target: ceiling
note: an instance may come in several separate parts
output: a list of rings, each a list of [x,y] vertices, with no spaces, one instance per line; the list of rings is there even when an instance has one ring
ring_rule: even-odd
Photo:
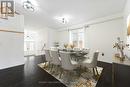
[[[33,2],[36,8],[35,12],[30,12],[23,9],[22,4],[22,0],[15,0],[16,2],[16,10],[18,11],[25,16],[25,25],[26,27],[30,27],[35,28],[35,27],[40,28],[47,27],[55,29],[63,28],[67,26],[71,26],[72,25],[86,22],[93,19],[102,17],[119,13],[122,13],[125,5],[126,0],[29,0]],[[55,18],[55,17],[60,16],[64,16],[62,15],[66,15],[70,16],[69,22],[66,24],[62,24],[58,22]]]

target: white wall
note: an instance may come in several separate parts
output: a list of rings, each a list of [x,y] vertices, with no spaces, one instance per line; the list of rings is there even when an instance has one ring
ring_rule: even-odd
[[[41,51],[44,45],[45,44],[46,44],[46,48],[51,48],[49,47],[53,46],[53,43],[55,40],[56,35],[54,30],[49,28],[44,28],[40,30],[35,31],[37,32],[36,43],[36,51],[35,55],[39,55],[44,54],[44,51]]]
[[[126,39],[127,37],[127,19],[130,14],[130,0],[127,0],[126,3],[124,10],[124,32],[125,40],[128,40]]]
[[[41,45],[43,46],[43,45],[45,42],[47,48],[52,47],[54,42],[57,42],[57,31],[53,29],[50,29],[50,28],[43,28],[43,29],[36,30],[37,34],[36,40],[37,42],[41,42],[41,43],[39,43],[40,47],[39,46],[37,50],[41,50],[42,47],[41,47]],[[40,45],[40,44],[42,44]]]
[[[54,42],[57,42],[57,31],[53,29],[48,28],[44,28],[38,29],[35,27],[37,29],[28,28],[30,29],[26,28],[25,29],[26,31],[31,32],[35,32],[36,36],[35,34],[34,37],[33,37],[35,41],[35,55],[39,55],[44,54],[44,53],[45,52],[41,51],[44,45],[45,44],[46,44],[46,48],[48,48],[52,47]]]
[[[86,48],[90,48],[92,52],[93,51],[98,50],[102,53],[102,52],[106,55],[102,56],[100,54],[99,60],[102,61],[112,63],[112,58],[114,54],[115,49],[113,49],[113,45],[116,41],[117,37],[121,37],[121,39],[124,39],[124,32],[123,17],[120,16],[122,15],[115,15],[117,16],[112,16],[108,17],[100,18],[94,20],[83,24],[75,25],[69,28],[70,29],[72,29],[78,27],[84,26],[86,24],[98,23],[99,24],[90,25],[90,27],[88,27],[85,31],[85,46]],[[69,32],[66,30],[60,30],[59,33],[59,43],[60,41],[63,45],[63,43],[67,43],[68,42],[69,44]],[[103,23],[99,23],[97,22],[102,22],[106,20],[110,20]],[[112,19],[114,20],[111,20]]]
[[[60,36],[57,36],[57,31],[53,29],[47,29],[48,31],[48,40],[47,47],[51,47],[54,46],[54,42],[57,42],[59,40],[57,38]]]
[[[130,0],[127,0],[126,3],[124,11],[124,15],[127,16],[130,14]]]
[[[118,19],[116,20],[110,21],[103,23],[92,25],[88,28],[86,30],[86,40],[84,41],[88,41],[86,43],[88,48],[89,47],[92,51],[99,50],[100,52],[105,54],[103,58],[100,54],[99,60],[101,61],[110,62],[110,63],[112,62],[112,58],[116,50],[117,49],[113,49],[113,44],[117,41],[117,37],[121,37],[122,40],[124,38],[123,33],[123,17],[122,19]]]
[[[60,44],[62,46],[67,43],[69,42],[69,33],[66,29],[65,31],[59,31],[58,34],[58,41]]]
[[[24,64],[24,55],[23,46],[24,38],[23,34],[8,32],[4,32],[0,31],[0,69],[2,69],[15,66],[19,65]],[[12,18],[10,18],[7,20],[1,20],[0,23],[0,29],[3,30],[7,30],[18,31],[23,32],[24,28],[24,19],[22,15],[18,16],[16,16]]]
[[[23,32],[24,30],[24,16],[22,15],[16,15],[13,17],[9,17],[8,20],[0,19],[0,29],[8,30],[17,31]]]

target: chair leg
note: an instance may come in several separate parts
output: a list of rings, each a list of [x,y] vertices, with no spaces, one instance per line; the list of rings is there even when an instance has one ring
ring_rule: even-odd
[[[52,64],[50,72],[52,72],[53,66],[53,64]]]
[[[47,66],[47,62],[45,62],[45,67],[44,65],[45,69]]]
[[[60,65],[58,65],[57,67],[57,71],[59,74]]]
[[[50,66],[50,62],[48,62],[48,66]]]
[[[59,70],[58,69],[59,69],[59,65],[57,65],[57,66],[57,74]]]
[[[80,77],[82,72],[82,68],[80,64],[78,72],[78,76]]]
[[[72,77],[69,76],[72,76],[72,72],[70,71],[68,71],[68,80],[70,81]]]
[[[50,62],[45,62],[48,63],[47,69],[49,70],[50,66]]]
[[[59,77],[60,79],[63,73],[63,69],[59,70],[62,72],[60,73]]]
[[[93,67],[93,71],[95,80],[98,80],[99,76],[99,74],[96,66],[94,69]]]
[[[94,67],[93,69],[93,73],[94,77],[96,76]]]
[[[53,67],[55,67],[52,69],[55,69],[54,73],[58,73],[58,65],[54,65]]]
[[[98,76],[99,76],[98,69],[97,71],[97,66],[95,69]]]

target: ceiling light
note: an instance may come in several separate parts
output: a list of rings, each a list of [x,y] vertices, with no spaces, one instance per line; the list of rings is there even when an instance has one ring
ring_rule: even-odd
[[[68,21],[66,18],[61,18],[61,23],[65,24],[69,22]]]
[[[30,11],[34,11],[35,9],[34,10],[34,5],[28,0],[26,1],[24,1],[23,4],[24,9],[26,9]]]
[[[59,22],[63,24],[67,24],[69,22],[70,16],[67,15],[66,17],[65,15],[60,17],[55,17],[55,19],[59,21]]]

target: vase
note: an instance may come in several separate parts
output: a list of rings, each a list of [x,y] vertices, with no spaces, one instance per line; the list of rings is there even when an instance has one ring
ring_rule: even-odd
[[[120,61],[124,61],[125,57],[123,50],[120,50]]]

